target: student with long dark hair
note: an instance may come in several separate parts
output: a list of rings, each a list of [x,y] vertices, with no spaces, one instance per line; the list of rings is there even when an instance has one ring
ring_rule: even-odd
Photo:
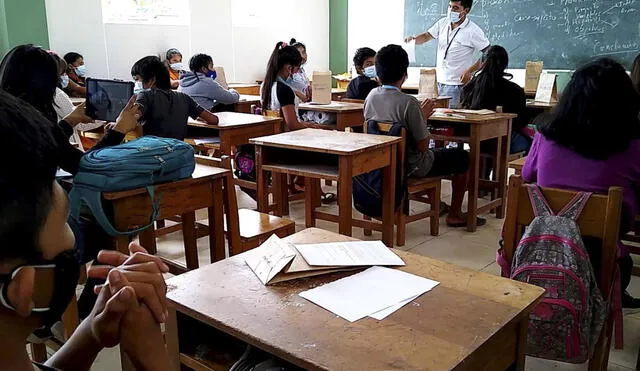
[[[218,118],[209,111],[196,103],[192,98],[185,94],[171,90],[171,83],[167,69],[157,56],[149,56],[141,59],[134,64],[130,72],[136,82],[137,102],[141,107],[142,112],[140,121],[143,125],[144,135],[152,135],[183,140],[187,133],[188,118],[200,119],[209,124],[218,124]]]
[[[495,110],[499,106],[503,107],[503,112],[519,115],[513,120],[510,153],[527,152],[532,141],[522,130],[528,126],[524,114],[526,107],[526,100],[524,89],[518,85],[508,80],[514,76],[505,72],[509,63],[508,52],[501,46],[493,45],[486,50],[482,58],[483,63],[481,70],[477,72],[469,83],[463,88],[461,100],[461,107],[469,109],[486,109]]]
[[[640,53],[635,59],[632,67],[631,74],[631,78],[635,89],[640,95]]]
[[[623,188],[623,215],[620,233],[626,234],[634,225],[636,216],[640,210],[640,202],[636,190],[640,182],[640,101],[631,81],[624,68],[612,59],[602,58],[585,65],[575,71],[558,104],[547,120],[541,123],[523,170],[523,180],[547,187],[607,194],[609,187],[618,186]],[[626,249],[620,249],[618,256],[623,292],[629,284],[633,263]],[[632,298],[626,291],[622,299],[623,307],[640,307],[640,300]]]
[[[275,111],[281,111],[285,123],[285,127],[287,131],[297,130],[307,128],[323,128],[320,125],[299,121],[298,108],[299,100],[297,100],[293,89],[286,81],[301,69],[302,57],[297,49],[282,42],[278,42],[269,60],[267,67],[267,71],[263,82],[261,95],[263,109]]]
[[[230,105],[238,102],[240,98],[238,92],[232,89],[227,90],[216,81],[217,73],[214,68],[213,60],[211,56],[204,54],[196,54],[190,59],[189,66],[191,72],[183,73],[180,77],[180,84],[178,91],[182,92],[190,96],[196,103],[205,108],[212,110],[219,105]]]
[[[303,102],[307,102],[311,100],[311,92],[310,83],[303,66],[307,63],[308,58],[306,45],[303,43],[298,41],[294,38],[292,38],[289,45],[290,45],[297,49],[300,54],[302,58],[301,66],[297,72],[293,74],[288,82],[293,89],[299,99]]]

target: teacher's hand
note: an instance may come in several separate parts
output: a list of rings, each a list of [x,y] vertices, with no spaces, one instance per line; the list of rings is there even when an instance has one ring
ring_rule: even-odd
[[[473,72],[470,70],[468,70],[464,72],[460,79],[463,84],[467,84],[471,79],[473,75]]]
[[[405,43],[408,43],[417,39],[416,38],[415,36],[408,36],[410,37],[406,37],[404,40]]]

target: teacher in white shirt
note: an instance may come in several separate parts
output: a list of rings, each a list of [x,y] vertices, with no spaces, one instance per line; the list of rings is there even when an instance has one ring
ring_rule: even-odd
[[[450,107],[455,109],[460,101],[462,86],[470,80],[474,72],[481,68],[481,59],[474,62],[473,56],[476,52],[485,50],[491,45],[484,33],[479,26],[468,18],[474,0],[458,0],[449,2],[449,11],[447,17],[441,19],[426,32],[415,36],[406,37],[405,42],[415,40],[417,46],[436,39],[438,43],[436,69],[440,96],[451,96]]]

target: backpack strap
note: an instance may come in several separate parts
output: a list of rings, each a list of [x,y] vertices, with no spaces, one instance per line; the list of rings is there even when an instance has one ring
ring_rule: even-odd
[[[113,236],[126,236],[136,234],[152,226],[159,213],[159,197],[154,197],[155,192],[153,186],[147,186],[146,188],[152,201],[152,211],[149,223],[137,229],[128,231],[117,231],[106,215],[102,206],[101,192],[88,189],[81,187],[74,186],[69,194],[70,204],[70,216],[77,220],[79,219],[82,200],[86,203],[96,220],[108,235]]]
[[[572,200],[567,203],[561,211],[556,215],[572,219],[575,221],[577,221],[592,194],[588,192],[578,192]]]
[[[553,211],[549,205],[546,199],[537,185],[533,184],[526,184],[524,185],[527,189],[528,193],[534,213],[535,217],[544,216],[553,216],[555,215]]]

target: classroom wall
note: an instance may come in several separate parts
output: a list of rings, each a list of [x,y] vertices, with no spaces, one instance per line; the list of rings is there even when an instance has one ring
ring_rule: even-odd
[[[49,43],[47,29],[47,21],[44,0],[0,0],[0,57],[4,56],[12,47],[23,44],[29,43],[47,48],[49,47]]]
[[[91,76],[130,79],[130,66],[142,56],[164,54],[169,47],[176,47],[182,51],[187,63],[192,54],[200,52],[212,55],[216,64],[224,67],[228,82],[251,82],[264,77],[266,63],[277,41],[288,41],[292,36],[305,43],[308,49],[309,61],[306,69],[309,74],[314,70],[327,70],[329,63],[329,0],[306,0],[303,5],[296,0],[273,0],[266,2],[259,0],[190,0],[191,23],[187,26],[133,25],[127,24],[102,24],[101,0],[46,0],[51,47],[60,52],[77,51],[84,55]],[[68,15],[72,12],[84,15],[68,23]]]

